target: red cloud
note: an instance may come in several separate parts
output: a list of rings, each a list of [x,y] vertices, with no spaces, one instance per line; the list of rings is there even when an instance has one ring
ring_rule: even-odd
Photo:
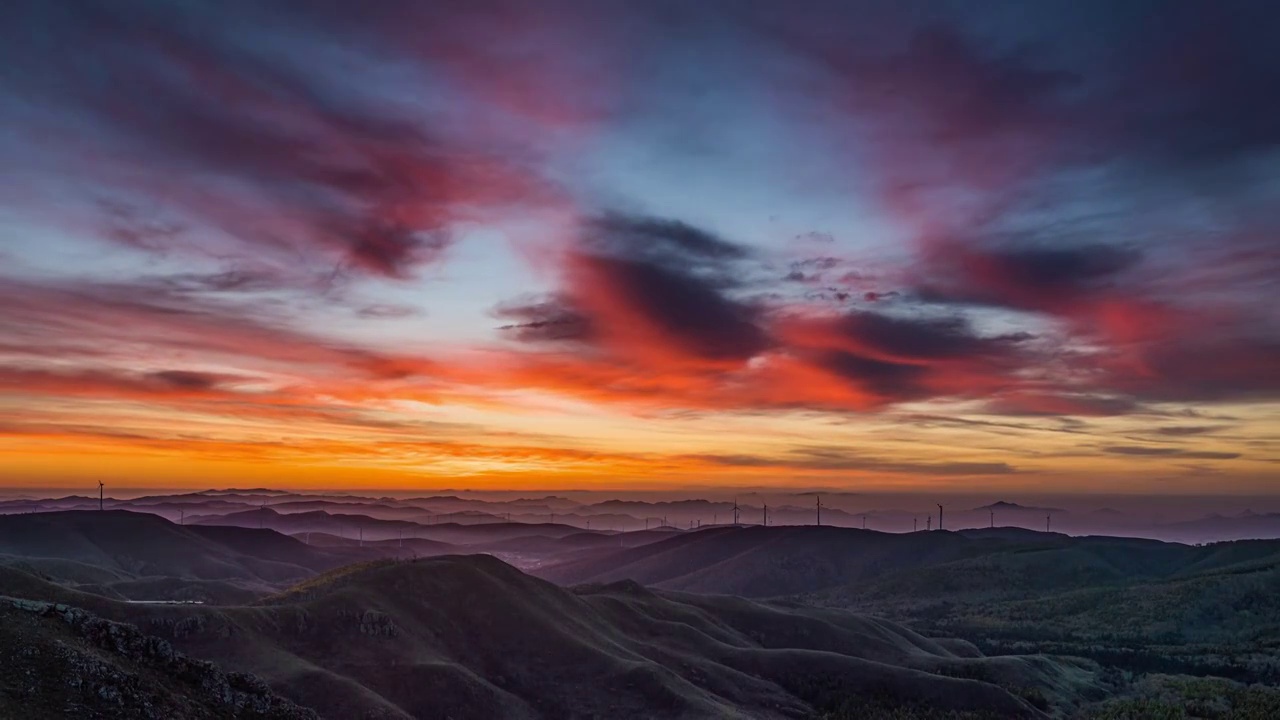
[[[334,81],[328,46],[349,44],[349,37],[314,32],[318,26],[306,23],[289,28],[289,46],[299,54],[282,61],[239,40],[244,14],[228,13],[197,33],[178,12],[161,6],[133,8],[141,17],[110,10],[65,13],[48,23],[47,31],[59,44],[76,49],[50,62],[17,56],[33,63],[31,92],[51,106],[94,126],[91,134],[57,125],[29,129],[33,137],[62,152],[77,175],[92,178],[113,194],[115,209],[106,235],[153,250],[236,257],[250,256],[284,270],[344,267],[360,273],[399,278],[439,258],[451,242],[456,224],[495,217],[511,208],[560,203],[560,192],[523,161],[495,151],[486,138],[460,136],[420,121],[420,111],[377,94],[373,82],[354,87]],[[248,24],[256,32],[282,32],[283,19],[268,10]],[[131,209],[134,204],[162,208],[163,221]],[[427,24],[439,37],[449,35],[445,29]]]

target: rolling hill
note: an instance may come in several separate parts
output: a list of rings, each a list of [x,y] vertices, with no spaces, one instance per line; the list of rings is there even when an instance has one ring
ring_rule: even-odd
[[[185,599],[212,602],[239,602],[283,587],[340,565],[392,554],[395,549],[359,548],[317,548],[271,531],[231,527],[180,526],[153,514],[111,510],[105,511],[74,511],[0,516],[0,564],[14,565],[104,595],[136,599]]]
[[[1246,541],[1193,546],[1130,538],[1074,537],[1006,528],[898,535],[837,528],[750,528],[706,529],[642,547],[588,555],[535,571],[542,577],[566,584],[631,580],[663,589],[789,599],[811,605],[847,608],[895,619],[929,635],[966,638],[990,652],[1050,652],[1082,655],[1127,668],[1222,675],[1248,681],[1280,681],[1280,588],[1280,541]]]
[[[851,712],[867,702],[984,714],[975,717],[1042,717],[1044,708],[1065,707],[1102,691],[1089,663],[1042,657],[980,657],[970,646],[930,640],[894,623],[835,610],[777,606],[747,600],[650,591],[630,582],[565,589],[529,576],[489,556],[450,556],[405,562],[383,561],[340,568],[249,606],[133,605],[82,594],[74,596],[90,611],[164,638],[186,653],[259,676],[277,692],[328,717],[448,718],[809,718],[822,711]],[[67,592],[28,581],[25,593]]]
[[[762,597],[776,597],[815,592],[855,585],[862,589],[895,577],[920,592],[928,592],[930,584],[954,597],[958,594],[1033,594],[1097,585],[1147,582],[1245,566],[1269,566],[1280,562],[1280,541],[1248,541],[1192,546],[1134,538],[1076,537],[1011,528],[899,534],[824,526],[719,527],[687,533],[638,547],[603,552],[546,567],[538,575],[559,583],[607,582],[625,579],[665,589]],[[954,579],[944,580],[939,568],[957,568]],[[908,580],[914,571],[928,570],[917,582]]]
[[[547,567],[538,576],[564,584],[629,580],[665,589],[742,595],[749,597],[774,597],[818,590],[848,582],[892,568],[946,561],[982,552],[982,541],[958,540],[948,533],[922,533],[900,535],[825,526],[734,527],[728,526],[683,533],[661,541],[619,551],[601,553]]]

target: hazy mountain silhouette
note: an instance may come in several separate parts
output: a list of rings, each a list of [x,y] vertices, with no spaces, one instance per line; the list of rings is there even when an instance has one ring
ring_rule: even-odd
[[[1251,511],[1245,511],[1229,517],[1215,514],[1195,520],[1166,524],[1162,528],[1193,542],[1212,542],[1220,540],[1240,540],[1257,538],[1280,539],[1280,513],[1255,513]]]
[[[260,490],[210,491],[190,493],[158,494],[124,500],[105,498],[106,508],[156,513],[175,522],[184,517],[191,523],[273,527],[291,535],[303,532],[305,519],[264,522],[256,513],[265,509],[279,515],[322,513],[347,520],[313,521],[308,531],[358,535],[358,528],[346,528],[346,524],[367,526],[366,539],[387,539],[412,526],[382,525],[378,523],[410,522],[422,525],[557,524],[590,531],[627,532],[658,528],[691,530],[731,524],[733,502],[703,499],[658,500],[610,499],[586,503],[554,496],[510,499],[500,492],[485,496],[440,495],[398,498],[336,493],[304,493]],[[1194,515],[1198,506],[1175,507],[1166,512],[1135,506],[1131,498],[1110,498],[1115,507],[1092,508],[1078,501],[1063,505],[1000,500],[983,506],[977,499],[953,500],[944,513],[946,529],[985,528],[994,520],[996,526],[1046,530],[1046,515],[1052,515],[1052,530],[1075,535],[1108,535],[1196,543],[1241,539],[1280,537],[1280,523],[1274,506],[1242,512],[1238,500],[1212,500],[1219,513],[1206,517]],[[823,507],[823,525],[901,532],[923,529],[938,518],[933,504],[923,509]],[[74,495],[58,498],[16,497],[0,501],[0,514],[98,509],[97,497]],[[769,503],[769,525],[810,525],[816,520],[815,508],[807,503],[816,493],[782,493]],[[739,521],[745,525],[763,525],[763,498],[751,493],[739,503]],[[871,502],[869,497],[845,493],[825,493],[832,503]],[[470,539],[436,537],[443,542],[466,544]]]
[[[974,508],[974,511],[999,511],[1035,513],[1043,514],[1046,513],[1065,513],[1066,511],[1060,508],[1047,507],[1027,506],[1001,500],[985,505]]]

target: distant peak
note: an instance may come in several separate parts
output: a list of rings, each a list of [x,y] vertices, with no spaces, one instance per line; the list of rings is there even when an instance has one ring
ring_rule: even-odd
[[[1000,500],[987,505],[981,506],[974,509],[977,510],[995,510],[999,509],[1016,510],[1024,510],[1030,509],[1017,503]]]
[[[1021,505],[1017,503],[1000,500],[993,503],[975,508],[974,511],[984,511],[982,510],[994,511],[998,510],[1028,512],[1055,513],[1066,512],[1058,508],[1027,506]]]

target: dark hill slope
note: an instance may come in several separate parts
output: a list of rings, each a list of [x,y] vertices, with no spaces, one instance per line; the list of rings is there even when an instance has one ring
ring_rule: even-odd
[[[436,523],[426,526],[422,536],[459,545],[470,545],[494,542],[515,538],[533,536],[552,538],[562,538],[566,536],[597,535],[610,535],[617,534],[604,531],[587,531],[580,527],[556,523],[489,522],[472,524],[450,523]]]
[[[785,596],[851,587],[864,595],[883,585],[885,595],[946,592],[949,596],[1023,593],[1027,597],[1054,591],[1154,581],[1246,567],[1268,566],[1280,559],[1280,542],[1256,541],[1197,547],[1142,539],[1069,536],[1000,528],[976,531],[895,534],[834,527],[786,526],[778,527],[728,527],[694,532],[636,548],[601,552],[540,569],[537,575],[562,584],[630,579],[658,588],[759,597]]]
[[[982,552],[985,542],[945,533],[897,535],[834,527],[784,526],[780,527],[723,527],[686,533],[651,544],[550,566],[538,572],[539,576],[564,584],[631,579],[646,585],[692,592],[726,593],[754,597],[780,596],[829,587],[906,564],[917,566],[965,557]]]
[[[1069,536],[1004,529],[895,535],[836,528],[780,528],[698,531],[638,549],[599,554],[537,570],[540,576],[566,583],[632,578],[659,588],[756,596],[784,596],[807,604],[850,609],[891,618],[930,636],[963,638],[989,653],[1044,652],[1088,657],[1136,672],[1152,671],[1223,676],[1247,682],[1280,682],[1280,542],[1245,541],[1198,547],[1140,539]]]
[[[280,693],[316,708],[328,717],[465,718],[803,718],[851,699],[875,697],[901,704],[927,703],[944,711],[983,711],[993,717],[1036,717],[1041,714],[1021,695],[1058,699],[1075,698],[1092,682],[1089,667],[1046,658],[967,658],[895,624],[838,611],[769,605],[743,600],[651,592],[631,583],[564,589],[524,574],[490,556],[453,556],[406,562],[381,562],[338,569],[249,607],[139,606],[92,598],[91,609],[169,639],[189,653],[259,675]]]
[[[275,530],[284,534],[296,534],[310,532],[323,532],[352,538],[363,537],[365,541],[396,539],[400,537],[424,537],[425,525],[402,519],[382,519],[362,514],[333,512],[324,510],[315,510],[292,513],[282,513],[268,507],[224,514],[203,515],[190,518],[188,523],[194,526],[216,526]]]
[[[294,539],[302,541],[311,546],[330,549],[343,548],[363,548],[376,550],[388,559],[406,559],[447,554],[457,554],[464,551],[463,547],[428,539],[406,537],[402,539],[380,540],[364,540],[325,533],[307,533],[293,534]],[[367,553],[363,559],[368,559]]]
[[[334,508],[282,514],[269,506],[235,513],[188,517],[188,525],[208,527],[218,526],[276,530],[281,533],[296,536],[305,533],[323,533],[355,540],[361,537],[364,542],[395,540],[425,539],[456,545],[475,545],[529,537],[557,539],[576,535],[581,543],[589,542],[580,536],[612,537],[615,533],[585,531],[579,527],[556,523],[535,523],[503,522],[487,516],[484,522],[459,523],[438,521],[439,516],[419,514],[420,522],[403,519],[382,519],[362,514],[333,512]],[[426,522],[430,518],[435,518],[437,522]]]
[[[0,597],[0,709],[0,717],[30,720],[56,719],[133,720],[180,718],[195,720],[314,720],[317,715],[277,695],[255,677],[237,673],[225,673],[210,663],[190,659],[174,651],[168,642],[145,635],[131,626],[106,621],[82,610],[61,605]]]
[[[242,599],[275,590],[340,565],[381,555],[376,549],[348,548],[317,549],[272,531],[230,527],[182,527],[153,514],[122,511],[63,511],[47,513],[0,516],[0,564],[16,565],[64,583],[109,595],[159,600],[145,580],[161,577],[166,594],[185,587],[197,596],[186,599]]]

